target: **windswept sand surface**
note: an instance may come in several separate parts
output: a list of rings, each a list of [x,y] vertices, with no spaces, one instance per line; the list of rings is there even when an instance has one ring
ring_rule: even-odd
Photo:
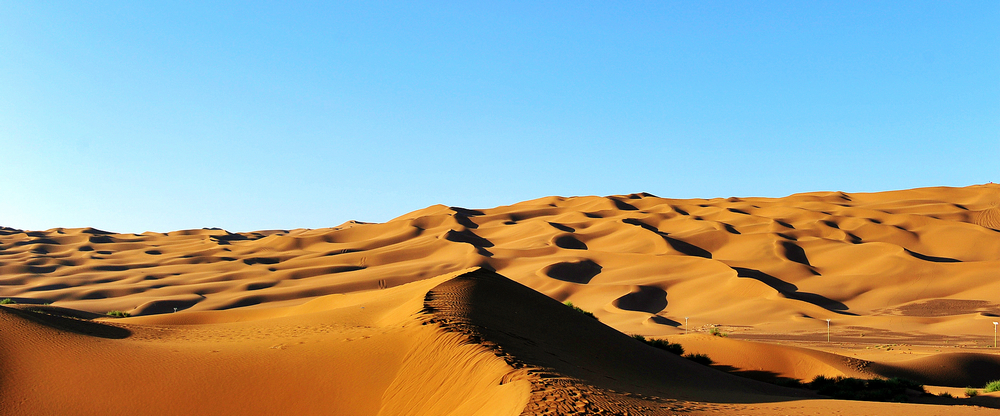
[[[993,347],[994,323],[1000,315],[1000,184],[957,188],[929,188],[867,194],[815,193],[778,198],[666,199],[644,194],[610,197],[547,198],[481,210],[433,206],[381,224],[348,223],[328,229],[231,233],[221,230],[190,230],[165,233],[115,234],[93,229],[0,230],[0,297],[18,302],[0,309],[0,414],[241,414],[444,415],[589,414],[899,414],[999,414],[1000,402],[998,392],[972,399],[938,400],[951,406],[836,401],[758,381],[836,376],[904,376],[955,394],[1000,377],[1000,356]],[[667,337],[690,352],[708,354],[717,364],[710,368],[641,344],[625,334]],[[595,313],[600,323],[561,305],[566,300]],[[129,312],[131,318],[104,317],[111,309]],[[729,337],[706,335],[712,327]]]

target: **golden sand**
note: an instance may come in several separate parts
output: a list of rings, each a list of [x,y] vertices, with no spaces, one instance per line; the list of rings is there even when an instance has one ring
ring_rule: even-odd
[[[223,230],[186,230],[167,233],[115,234],[93,229],[0,230],[0,296],[17,302],[0,308],[0,415],[181,414],[227,415],[278,414],[314,415],[723,414],[1000,414],[1000,392],[971,399],[912,398],[911,404],[839,401],[767,382],[825,376],[903,376],[929,385],[928,390],[961,396],[965,386],[1000,378],[1000,356],[994,347],[994,321],[1000,320],[1000,232],[997,225],[1000,185],[928,188],[878,193],[808,193],[781,198],[669,199],[642,194],[607,197],[549,197],[481,211],[435,205],[380,224],[351,222],[332,228],[229,233]],[[666,338],[714,359],[711,368],[637,342],[629,334]],[[562,305],[566,300],[595,314],[598,322]],[[128,319],[105,316],[112,310],[130,313]]]

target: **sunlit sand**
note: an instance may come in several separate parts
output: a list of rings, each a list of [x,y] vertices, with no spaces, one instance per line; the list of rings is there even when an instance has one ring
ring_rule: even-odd
[[[870,415],[1000,414],[1000,392],[964,398],[965,390],[1000,378],[1000,359],[993,335],[1000,311],[1000,184],[930,188],[876,193],[812,192],[781,198],[671,199],[642,194],[601,197],[550,197],[487,209],[432,206],[377,225],[351,221],[335,228],[232,233],[217,229],[119,235],[95,229],[0,230],[0,299],[8,299],[0,310],[0,414],[403,415],[636,414]],[[904,377],[925,385],[930,395],[910,395],[908,404],[833,400],[808,389],[783,387],[819,377]],[[636,342],[632,334],[680,343],[688,354],[705,354],[715,363],[709,366]],[[596,315],[596,321],[563,305],[567,301]]]

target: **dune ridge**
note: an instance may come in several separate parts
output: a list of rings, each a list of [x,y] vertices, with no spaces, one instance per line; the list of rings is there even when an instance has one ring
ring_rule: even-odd
[[[520,414],[530,395],[529,383],[488,349],[455,332],[445,331],[421,319],[422,301],[428,288],[455,276],[447,275],[412,285],[370,293],[321,297],[300,306],[272,308],[267,315],[248,316],[241,311],[217,311],[226,317],[210,324],[166,325],[153,316],[128,323],[88,321],[0,307],[0,330],[9,335],[0,346],[3,380],[0,384],[0,414],[59,414],[63,415],[130,414],[201,414],[205,415],[260,414],[428,415]]]

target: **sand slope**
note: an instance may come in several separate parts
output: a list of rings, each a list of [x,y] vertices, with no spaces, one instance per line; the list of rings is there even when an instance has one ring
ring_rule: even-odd
[[[817,376],[871,378],[883,374],[870,368],[871,362],[822,351],[799,347],[751,342],[702,334],[672,337],[671,341],[682,345],[687,354],[706,354],[718,365],[730,367],[745,376],[761,380],[776,381],[779,377],[809,382]]]

